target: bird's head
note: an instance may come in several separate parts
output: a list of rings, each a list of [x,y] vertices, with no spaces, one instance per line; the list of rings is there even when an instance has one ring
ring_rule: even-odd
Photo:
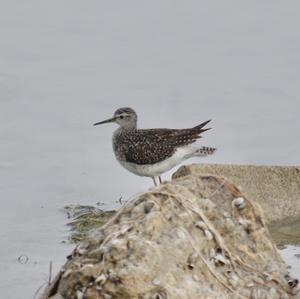
[[[129,128],[136,128],[137,122],[137,115],[135,111],[131,108],[127,107],[123,107],[125,108],[120,108],[116,110],[112,118],[99,122],[95,123],[94,126],[102,124],[107,123],[113,122],[116,123],[122,127]]]

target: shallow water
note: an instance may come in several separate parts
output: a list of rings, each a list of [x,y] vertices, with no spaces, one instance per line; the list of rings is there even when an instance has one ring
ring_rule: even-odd
[[[300,272],[300,246],[295,246],[289,245],[284,249],[280,250],[282,256],[287,263],[289,267],[289,272],[292,277],[297,277],[299,280]]]
[[[202,161],[221,163],[299,165],[300,142],[298,137],[300,126],[299,116],[300,96],[299,75],[300,69],[299,2],[279,3],[263,3],[257,0],[248,3],[191,1],[112,2],[92,1],[85,3],[77,0],[19,1],[11,0],[0,3],[0,123],[0,195],[2,207],[0,213],[0,238],[3,245],[0,249],[0,287],[3,298],[31,298],[34,291],[48,275],[48,264],[51,259],[58,266],[70,250],[70,246],[60,243],[66,233],[64,214],[57,212],[68,203],[93,204],[99,201],[104,202],[106,208],[116,207],[119,196],[126,198],[153,185],[151,180],[134,176],[120,167],[114,158],[111,149],[111,135],[115,127],[110,125],[94,128],[91,123],[110,117],[117,107],[132,106],[139,113],[139,127],[189,127],[211,118],[213,129],[205,134],[203,145],[219,147],[217,154]],[[19,264],[17,259],[23,253],[29,257],[28,264]]]

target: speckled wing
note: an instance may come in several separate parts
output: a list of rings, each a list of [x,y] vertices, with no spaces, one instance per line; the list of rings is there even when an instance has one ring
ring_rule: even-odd
[[[209,121],[207,121],[193,128],[185,129],[159,129],[139,130],[128,132],[128,136],[124,136],[126,139],[127,148],[124,152],[126,161],[141,165],[154,164],[163,161],[163,160],[172,156],[178,147],[181,147],[193,143],[199,138],[201,138],[200,134],[208,130],[203,128]]]

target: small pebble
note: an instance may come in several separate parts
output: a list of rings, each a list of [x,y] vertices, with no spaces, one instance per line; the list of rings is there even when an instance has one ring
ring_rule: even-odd
[[[224,212],[223,214],[224,218],[230,218],[230,214],[228,212]]]
[[[217,266],[221,266],[228,265],[229,263],[229,262],[222,254],[218,254],[214,257],[215,265]]]
[[[83,299],[83,295],[84,295],[82,291],[78,290],[76,292],[77,299]]]
[[[211,241],[209,240],[213,240],[213,235],[207,228],[206,230],[205,228],[204,233],[207,239],[207,240]]]
[[[95,283],[100,286],[104,284],[106,281],[107,280],[107,276],[103,273],[101,275],[96,278]]]
[[[240,197],[239,198],[235,198],[232,202],[235,207],[240,210],[245,208],[246,204],[244,198]]]
[[[152,282],[154,285],[160,285],[161,284],[159,280],[155,278]]]
[[[199,221],[194,225],[198,228],[203,229],[203,230],[207,228],[207,226],[203,221]]]

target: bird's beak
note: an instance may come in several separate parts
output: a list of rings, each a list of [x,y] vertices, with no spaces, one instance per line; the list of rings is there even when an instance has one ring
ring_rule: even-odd
[[[114,122],[115,122],[116,118],[117,117],[113,117],[113,118],[108,119],[100,122],[94,123],[94,126],[107,123]]]

